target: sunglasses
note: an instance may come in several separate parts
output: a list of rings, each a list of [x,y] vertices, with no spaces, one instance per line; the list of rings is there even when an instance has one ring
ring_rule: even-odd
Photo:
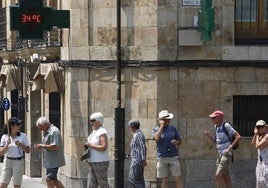
[[[17,126],[21,126],[18,124],[13,124],[11,125],[12,127]]]
[[[92,123],[96,121],[97,120],[93,119],[89,121],[92,122]]]
[[[264,127],[265,126],[258,126],[255,128],[260,129]]]
[[[214,117],[211,118],[214,119],[218,116]]]

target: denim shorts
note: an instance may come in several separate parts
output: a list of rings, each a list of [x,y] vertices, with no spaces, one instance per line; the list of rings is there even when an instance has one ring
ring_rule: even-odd
[[[57,178],[58,168],[48,168],[46,171],[46,179],[49,180],[57,180]]]

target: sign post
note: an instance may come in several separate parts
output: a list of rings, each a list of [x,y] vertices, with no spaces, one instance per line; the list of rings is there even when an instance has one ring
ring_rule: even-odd
[[[2,101],[2,107],[4,111],[8,111],[10,107],[10,103],[8,98],[3,98]]]
[[[7,111],[9,110],[10,106],[10,102],[8,98],[3,98],[1,102],[1,105],[3,109],[5,112],[5,117],[7,117]],[[8,123],[7,122],[7,127],[8,135],[10,135],[10,132]]]

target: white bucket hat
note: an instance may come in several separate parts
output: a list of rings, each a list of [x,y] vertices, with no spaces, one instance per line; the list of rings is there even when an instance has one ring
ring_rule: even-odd
[[[158,117],[160,119],[172,119],[174,115],[171,113],[170,113],[166,110],[161,110],[163,111],[159,112]]]

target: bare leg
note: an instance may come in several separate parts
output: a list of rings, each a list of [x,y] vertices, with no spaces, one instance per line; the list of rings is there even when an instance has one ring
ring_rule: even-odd
[[[228,188],[232,188],[231,179],[229,175],[227,176],[223,176],[224,181],[225,183],[225,187]]]
[[[4,183],[1,183],[0,186],[0,188],[7,188],[8,184]]]
[[[216,177],[216,188],[222,188],[223,178],[222,174],[219,173],[215,175]]]
[[[162,178],[161,188],[168,188],[168,177],[164,177],[166,178]]]
[[[54,182],[54,180],[46,180],[47,184],[47,188],[54,188],[55,187]]]
[[[56,180],[55,183],[55,187],[58,188],[64,188],[63,184],[58,180]]]
[[[56,188],[54,187],[59,188],[64,188],[63,184],[58,180],[47,180],[47,188]]]
[[[174,176],[174,179],[176,183],[176,188],[183,188],[183,184],[181,176]]]

